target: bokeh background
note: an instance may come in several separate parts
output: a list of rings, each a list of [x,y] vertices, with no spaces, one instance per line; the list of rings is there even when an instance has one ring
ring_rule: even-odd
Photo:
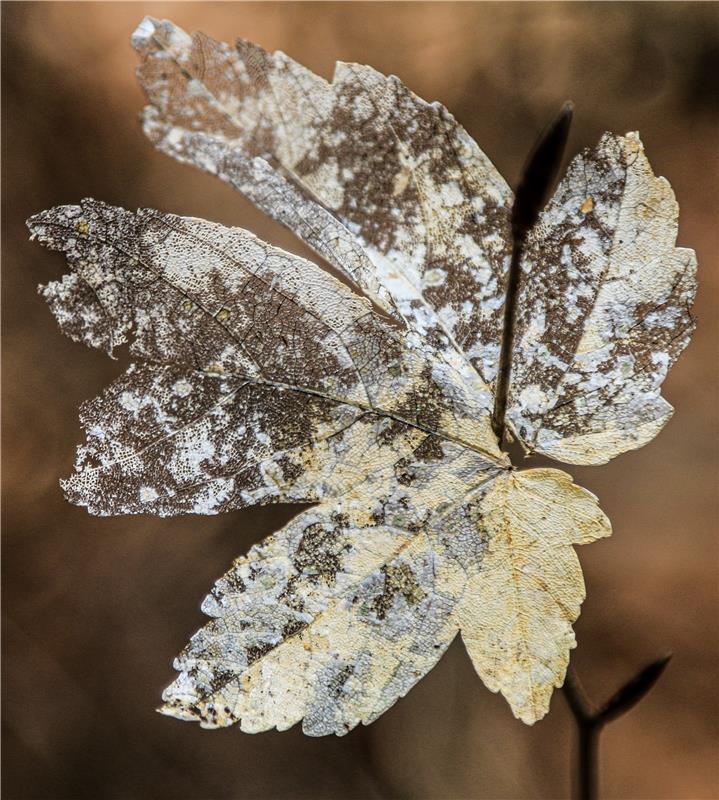
[[[664,385],[677,414],[656,441],[603,467],[571,469],[578,482],[596,492],[614,524],[615,536],[581,551],[588,591],[572,661],[591,695],[603,699],[642,664],[671,649],[675,657],[657,687],[641,704],[607,730],[602,741],[602,788],[606,798],[718,798],[717,417],[717,272],[719,249],[719,5],[707,3],[612,4],[15,3],[2,3],[3,175],[3,758],[5,799],[46,798],[556,798],[569,796],[573,725],[562,694],[556,692],[549,717],[531,729],[514,720],[505,702],[483,688],[458,640],[431,674],[377,722],[341,738],[310,739],[296,729],[250,736],[234,728],[213,733],[154,713],[162,688],[173,678],[171,659],[203,620],[198,603],[231,560],[296,512],[287,506],[244,511],[218,518],[92,518],[63,501],[57,479],[69,473],[80,431],[75,409],[117,375],[125,366],[61,337],[35,286],[61,274],[63,261],[28,241],[23,222],[33,211],[91,196],[130,208],[148,206],[247,227],[272,242],[303,252],[296,240],[219,182],[153,151],[137,124],[143,98],[135,83],[130,33],[146,13],[229,40],[241,35],[272,49],[279,48],[329,78],[335,59],[364,62],[399,76],[425,99],[440,99],[453,111],[513,185],[537,133],[565,99],[574,99],[577,113],[567,152],[595,143],[604,130],[640,130],[654,170],[670,178],[681,206],[679,244],[697,249],[701,279],[697,336]]]

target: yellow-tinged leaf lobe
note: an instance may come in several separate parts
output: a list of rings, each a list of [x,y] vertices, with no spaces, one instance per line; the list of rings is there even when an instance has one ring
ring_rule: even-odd
[[[570,476],[556,469],[534,469],[503,474],[492,481],[478,507],[477,524],[486,543],[485,555],[478,565],[469,565],[467,589],[458,611],[463,639],[477,671],[488,688],[505,696],[517,718],[531,725],[547,713],[553,688],[562,685],[569,658],[569,650],[576,645],[572,624],[578,616],[585,590],[580,566],[572,545],[588,543],[611,534],[610,523],[591,493],[573,484]]]

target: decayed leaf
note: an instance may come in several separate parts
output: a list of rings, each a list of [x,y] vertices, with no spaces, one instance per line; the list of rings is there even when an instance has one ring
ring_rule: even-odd
[[[269,54],[256,45],[241,39],[235,49],[198,32],[190,37],[174,25],[147,18],[134,34],[132,43],[144,59],[137,74],[152,104],[144,110],[145,133],[164,151],[224,177],[265,209],[252,180],[234,178],[196,133],[209,134],[231,148],[229,157],[236,165],[259,157],[281,172],[335,216],[330,238],[339,225],[349,230],[374,265],[375,278],[391,293],[398,308],[417,331],[471,362],[488,385],[495,377],[501,336],[504,280],[510,257],[509,214],[512,197],[507,184],[472,139],[440,103],[429,104],[412,94],[397,78],[384,76],[367,66],[338,63],[331,84],[280,53]],[[280,218],[317,250],[317,243],[296,222]]]
[[[137,74],[152,103],[144,111],[145,132],[161,150],[224,178],[267,212],[263,194],[281,178],[269,179],[273,164],[335,215],[331,237],[342,224],[354,233],[410,325],[459,357],[469,359],[492,391],[497,370],[506,275],[510,253],[509,218],[512,192],[476,144],[441,105],[424,103],[393,77],[387,78],[366,66],[338,64],[331,85],[280,53],[271,54],[244,40],[235,49],[197,32],[192,38],[170,23],[147,18],[132,39],[143,60]],[[508,422],[524,447],[570,463],[597,464],[648,442],[664,425],[673,411],[658,390],[669,368],[687,344],[695,323],[689,311],[695,290],[696,259],[692,250],[675,248],[678,208],[667,180],[653,176],[637,134],[605,135],[595,149],[576,157],[528,242],[515,348]],[[295,221],[271,212],[317,250],[314,239]],[[244,163],[267,159],[252,179]]]
[[[574,638],[572,626],[584,596],[583,578],[572,546],[610,534],[610,525],[591,494],[573,485],[568,475],[555,469],[498,474],[465,493],[447,475],[442,461],[430,467],[414,463],[405,466],[404,489],[378,502],[376,495],[362,495],[306,511],[237,561],[202,604],[214,621],[197,633],[175,664],[181,675],[165,693],[164,713],[200,721],[205,728],[227,725],[241,719],[243,730],[285,729],[304,718],[304,731],[311,734],[344,733],[357,724],[372,722],[433,666],[459,630],[478,671],[489,688],[504,693],[517,716],[530,724],[546,713],[553,687],[561,684]],[[368,506],[377,509],[369,526],[364,512]]]
[[[477,457],[481,470],[506,465],[489,426],[480,391],[413,332],[401,336],[360,297],[315,265],[264,243],[246,231],[148,210],[132,213],[87,199],[81,206],[62,206],[34,216],[29,225],[43,244],[66,252],[74,277],[50,285],[43,290],[64,331],[108,351],[135,329],[130,353],[141,360],[81,411],[89,442],[79,450],[76,473],[63,484],[70,499],[96,513],[214,513],[266,501],[319,501],[367,481],[377,488],[398,459],[406,458],[432,434],[439,442],[424,444],[430,451],[444,441],[460,443]],[[81,280],[83,292],[67,290]]]
[[[220,177],[294,232],[347,278],[344,284],[310,262],[271,246],[242,230],[150,210],[133,213],[92,200],[36,214],[28,226],[44,245],[65,252],[72,272],[41,289],[62,329],[73,338],[108,351],[129,340],[135,364],[81,411],[88,438],[64,487],[69,499],[96,513],[216,513],[263,502],[316,503],[238,560],[202,604],[211,621],[194,636],[175,664],[180,676],[164,693],[164,713],[214,728],[240,721],[243,730],[285,729],[301,720],[308,734],[343,733],[382,714],[433,666],[459,631],[486,686],[505,695],[517,717],[530,724],[546,714],[553,688],[562,684],[585,586],[573,546],[610,534],[610,525],[593,496],[557,469],[516,470],[501,451],[490,424],[509,257],[511,191],[475,143],[442,106],[423,102],[400,83],[365,66],[339,64],[331,84],[287,58],[242,41],[234,48],[147,18],[132,39],[143,60],[138,74],[150,100],[144,130],[161,150]],[[578,156],[528,240],[520,296],[507,421],[525,448],[573,463],[599,463],[651,439],[671,411],[658,387],[690,336],[695,263],[692,251],[675,248],[677,208],[667,182],[653,176],[636,135],[606,135],[595,150]]]
[[[576,157],[529,239],[525,255],[508,419],[525,447],[569,463],[599,464],[651,440],[669,419],[673,409],[660,395],[660,387],[669,369],[688,343],[695,324],[690,312],[696,286],[696,258],[693,250],[676,247],[678,207],[668,181],[654,176],[636,132],[623,137],[605,133],[597,147]]]
[[[478,509],[480,532],[487,543],[483,558],[468,569],[468,585],[473,588],[466,593],[459,611],[463,640],[479,674],[490,690],[503,692],[519,719],[531,723],[546,713],[553,688],[561,685],[567,667],[569,649],[576,645],[571,623],[578,617],[585,590],[580,565],[572,545],[589,543],[611,533],[609,521],[599,508],[595,496],[573,484],[567,473],[551,469],[532,469],[505,475],[486,484]]]

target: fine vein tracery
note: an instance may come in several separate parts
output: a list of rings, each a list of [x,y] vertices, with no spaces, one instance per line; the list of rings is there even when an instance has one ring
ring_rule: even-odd
[[[513,469],[499,445],[505,426],[526,450],[570,463],[598,464],[652,440],[673,412],[659,391],[666,373],[690,339],[696,265],[693,251],[675,247],[678,209],[668,182],[653,175],[637,134],[605,134],[597,146],[575,157],[544,211],[544,197],[558,163],[566,115],[540,145],[514,202],[509,187],[471,137],[440,103],[427,103],[398,81],[363,65],[338,64],[331,84],[287,57],[242,40],[235,48],[148,17],[132,36],[141,61],[137,76],[148,97],[142,128],[159,150],[222,179],[296,234],[346,279],[236,228],[149,210],[132,212],[91,199],[41,212],[27,221],[34,239],[66,256],[69,274],[40,288],[64,333],[108,353],[128,342],[133,364],[80,411],[87,441],[79,447],[74,473],[61,483],[68,499],[95,514],[217,514],[266,503],[298,503],[310,506],[234,562],[201,604],[210,621],[193,636],[174,664],[178,676],[163,694],[163,713],[214,728],[238,723],[248,733],[302,723],[308,735],[341,734],[379,717],[433,667],[458,633],[484,685],[504,695],[516,716],[530,725],[546,714],[553,691],[564,679],[585,586],[574,547],[609,535],[612,530],[595,497],[559,469]]]

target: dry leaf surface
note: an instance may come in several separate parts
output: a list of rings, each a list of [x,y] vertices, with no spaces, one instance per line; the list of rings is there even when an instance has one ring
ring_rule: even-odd
[[[547,712],[553,688],[562,685],[585,587],[574,547],[610,534],[610,525],[594,497],[557,469],[516,470],[501,449],[490,424],[509,262],[511,191],[487,158],[445,108],[417,97],[397,79],[356,64],[339,64],[330,83],[283,55],[240,40],[236,48],[147,17],[132,38],[142,60],[137,74],[150,102],[144,113],[144,130],[159,149],[220,177],[294,232],[344,276],[342,283],[315,264],[263,242],[244,230],[148,210],[130,212],[92,200],[43,212],[28,221],[32,234],[47,246],[64,252],[72,271],[41,289],[65,334],[108,352],[128,341],[134,364],[80,413],[88,439],[79,449],[76,470],[63,484],[68,498],[95,513],[212,514],[271,501],[315,504],[233,563],[202,604],[211,621],[196,633],[174,664],[180,676],[164,693],[164,713],[214,728],[238,722],[249,732],[302,724],[308,734],[344,733],[379,716],[431,669],[458,632],[486,686],[505,695],[516,716],[531,724]],[[598,464],[652,439],[672,414],[659,386],[691,335],[696,266],[693,251],[675,247],[678,210],[668,182],[653,175],[637,135],[605,135],[597,147],[576,157],[529,239],[523,265],[507,423],[525,449],[571,463]]]

